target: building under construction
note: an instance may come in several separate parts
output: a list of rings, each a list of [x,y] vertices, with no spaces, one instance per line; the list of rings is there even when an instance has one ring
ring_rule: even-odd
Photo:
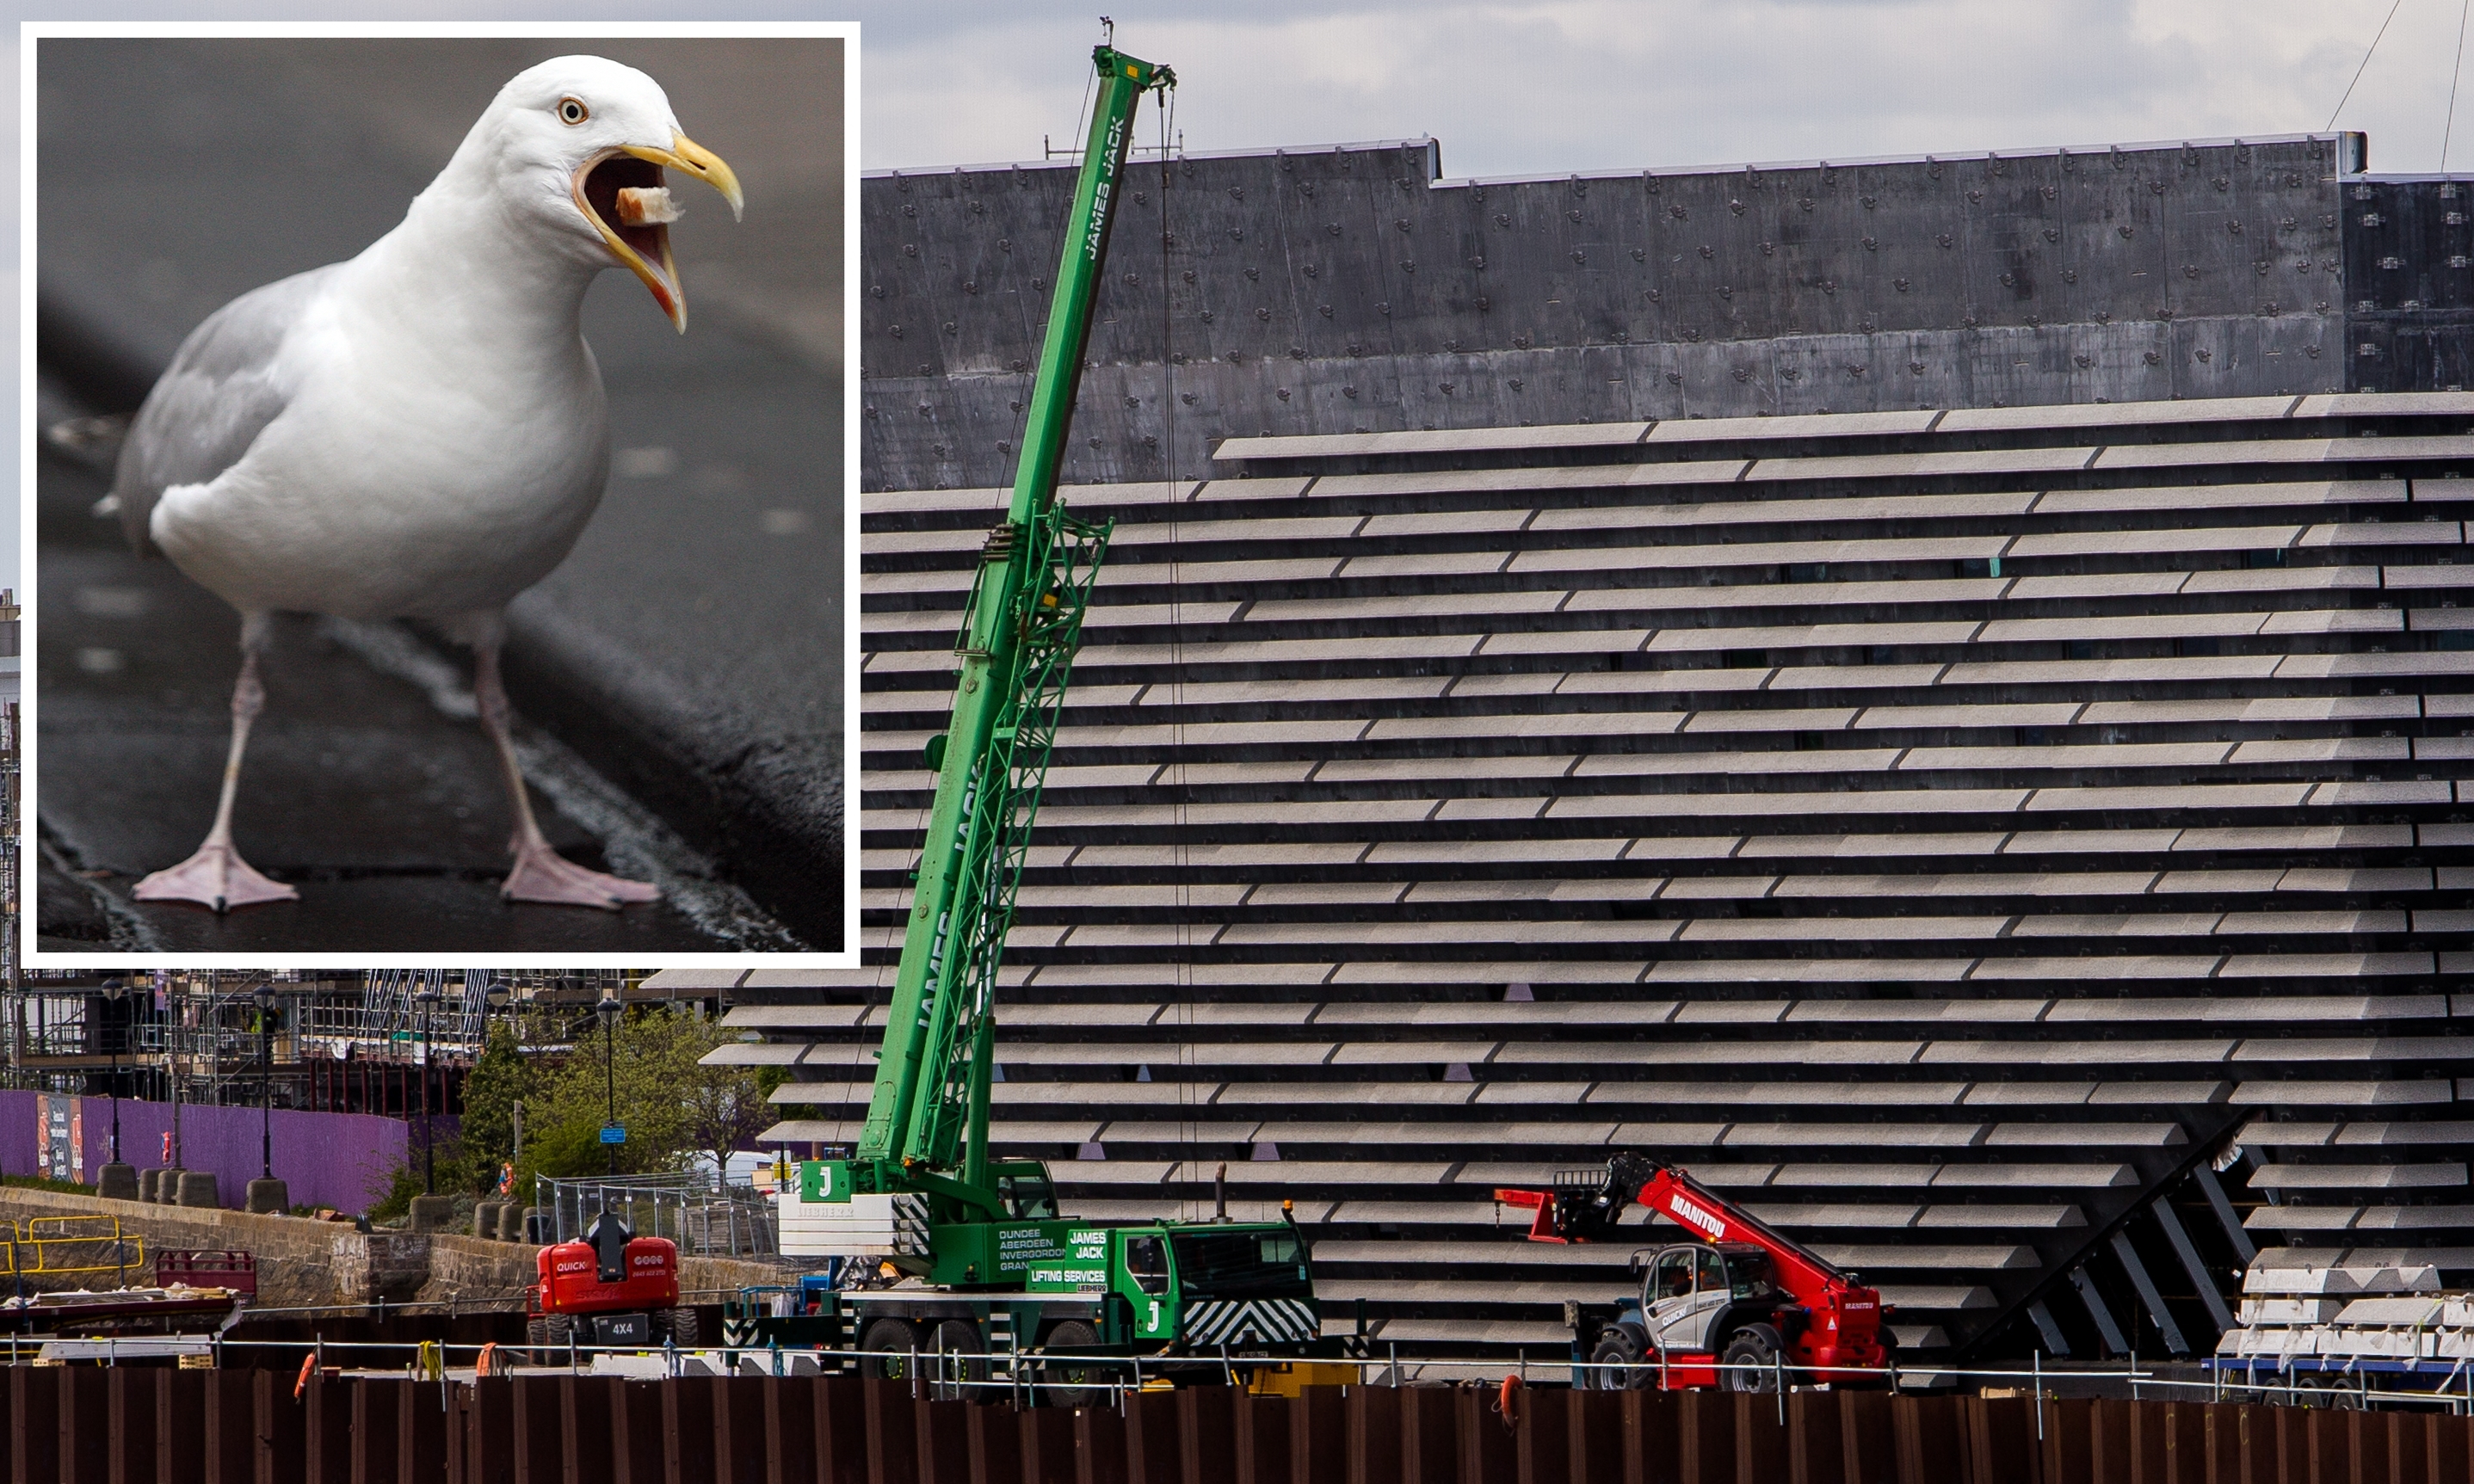
[[[1050,1160],[1073,1208],[1098,1218],[1198,1208],[1225,1163],[1233,1214],[1297,1204],[1331,1310],[1365,1300],[1379,1345],[1562,1347],[1564,1304],[1622,1288],[1628,1248],[1526,1244],[1491,1197],[1633,1148],[1677,1163],[1880,1287],[1912,1356],[2207,1352],[2260,1247],[2473,1279],[2474,616],[2464,583],[2474,495],[2474,234],[2465,181],[2369,175],[2362,135],[2325,135],[1494,181],[1446,179],[1432,141],[1170,157],[1131,167],[1065,474],[1075,513],[1118,522],[1048,781],[999,1012],[998,1142]],[[761,1041],[717,1055],[788,1067],[776,1139],[847,1144],[860,1125],[951,682],[953,633],[1015,451],[1071,162],[875,175],[862,187],[866,969],[843,974],[695,973]]]
[[[616,971],[557,973],[401,969],[358,971],[36,971],[20,976],[5,1003],[9,1086],[201,1104],[241,1104],[422,1118],[461,1115],[463,1079],[486,1043],[490,1019],[521,1009],[582,1014],[607,991],[624,992],[630,976]]]

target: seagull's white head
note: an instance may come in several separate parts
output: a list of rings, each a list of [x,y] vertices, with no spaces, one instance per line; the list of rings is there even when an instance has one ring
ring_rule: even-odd
[[[683,333],[687,307],[666,225],[678,214],[666,189],[664,168],[677,169],[716,188],[740,216],[744,201],[734,172],[716,156],[681,132],[663,88],[643,72],[599,57],[577,55],[554,59],[527,69],[506,84],[459,149],[459,163],[480,165],[500,200],[584,262],[626,268],[642,280]]]

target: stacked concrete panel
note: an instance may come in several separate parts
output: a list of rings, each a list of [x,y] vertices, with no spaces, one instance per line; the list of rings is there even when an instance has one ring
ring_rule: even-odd
[[[2199,1281],[2224,1241],[2474,1267],[2464,1144],[2474,1140],[2474,605],[2468,605],[2474,394],[2247,398],[1233,439],[1204,482],[1068,489],[1075,509],[1120,522],[1055,754],[1012,945],[996,1100],[1006,1147],[1051,1158],[1071,1203],[1094,1216],[1203,1209],[1222,1162],[1236,1210],[1297,1203],[1341,1322],[1361,1298],[1383,1342],[1553,1346],[1564,1299],[1609,1296],[1630,1249],[1526,1245],[1491,1196],[1635,1148],[1669,1158],[1881,1285],[1908,1345],[1935,1354],[2064,1307],[2064,1277],[2118,1254],[2116,1313],[2064,1325],[2085,1347],[2206,1350]],[[733,1022],[761,1038],[725,1054],[790,1068],[777,1137],[837,1145],[856,1137],[930,787],[920,752],[947,708],[952,636],[996,490],[873,492],[865,535],[867,969],[735,981]],[[2171,1228],[2188,1274],[2133,1263],[2122,1224],[2196,1175],[2232,1229],[2195,1206]]]

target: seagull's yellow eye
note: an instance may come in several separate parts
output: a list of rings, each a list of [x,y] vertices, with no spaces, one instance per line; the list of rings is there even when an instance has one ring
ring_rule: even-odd
[[[570,126],[579,125],[590,117],[590,108],[580,100],[570,95],[560,101],[557,111],[563,122]]]

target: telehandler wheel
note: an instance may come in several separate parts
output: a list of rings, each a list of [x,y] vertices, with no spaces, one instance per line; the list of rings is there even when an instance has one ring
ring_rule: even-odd
[[[1063,1410],[1098,1406],[1104,1400],[1107,1368],[1097,1360],[1050,1353],[1039,1362],[1039,1403]],[[1043,1349],[1052,1352],[1094,1350],[1100,1346],[1100,1336],[1094,1326],[1079,1320],[1066,1320],[1054,1327],[1045,1338]]]
[[[1725,1390],[1739,1392],[1769,1393],[1778,1389],[1779,1382],[1776,1363],[1783,1349],[1777,1328],[1767,1324],[1756,1324],[1737,1328],[1721,1357],[1723,1366],[1756,1368],[1722,1370],[1722,1384]]]
[[[1644,1350],[1638,1333],[1624,1325],[1612,1325],[1602,1331],[1590,1354],[1590,1361],[1595,1368],[1588,1373],[1587,1389],[1612,1391],[1644,1388],[1655,1385],[1655,1376],[1643,1364]]]
[[[968,1320],[950,1318],[934,1323],[919,1359],[934,1400],[974,1400],[985,1399],[989,1365],[979,1325]]]
[[[875,1352],[861,1361],[862,1377],[900,1381],[910,1379],[912,1355],[923,1348],[918,1328],[910,1321],[895,1316],[883,1316],[869,1323],[861,1333],[861,1351]]]

